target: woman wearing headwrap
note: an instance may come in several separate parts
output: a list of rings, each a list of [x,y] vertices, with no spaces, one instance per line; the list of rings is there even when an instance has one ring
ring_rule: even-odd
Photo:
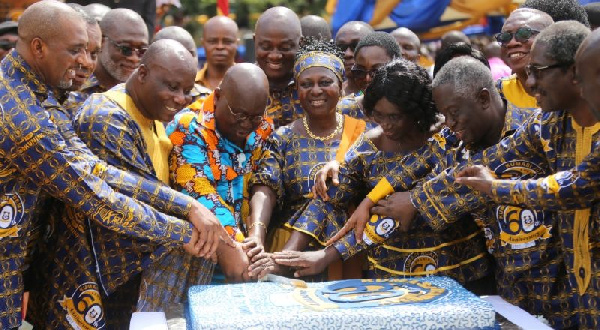
[[[259,165],[259,169],[250,180],[252,195],[250,205],[251,211],[248,225],[249,235],[257,238],[264,243],[267,251],[281,251],[288,240],[293,244],[306,246],[310,243],[317,243],[320,239],[310,232],[294,230],[294,223],[312,197],[311,189],[313,185],[315,173],[326,163],[334,159],[343,161],[345,156],[362,137],[366,126],[365,122],[340,113],[335,108],[342,94],[342,85],[344,69],[341,53],[334,44],[314,39],[306,39],[301,44],[301,50],[297,53],[294,69],[296,86],[305,117],[279,128],[272,137],[272,146]]]

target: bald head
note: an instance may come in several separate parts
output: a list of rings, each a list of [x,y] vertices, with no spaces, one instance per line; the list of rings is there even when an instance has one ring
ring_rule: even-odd
[[[390,33],[394,38],[400,47],[402,51],[402,57],[416,63],[419,59],[420,40],[416,34],[412,31],[404,27],[400,27]]]
[[[455,43],[462,42],[466,43],[470,45],[471,43],[470,39],[461,31],[454,30],[446,33],[441,37],[441,48],[444,48],[450,45]]]
[[[301,18],[300,20],[303,37],[312,37],[328,41],[332,39],[331,30],[329,25],[325,19],[319,16],[313,15],[308,15]]]
[[[269,83],[266,75],[262,69],[254,64],[246,63],[237,64],[228,69],[220,85],[214,92],[215,98],[215,115],[217,130],[227,139],[239,146],[243,147],[246,142],[247,137],[261,125],[263,116],[267,105],[269,92]]]
[[[49,0],[45,0],[33,4],[26,9],[19,20],[18,31],[19,39],[27,43],[31,42],[35,38],[40,38],[47,42],[54,39],[67,37],[64,33],[64,25],[68,22],[73,22],[80,21],[84,30],[86,26],[83,17],[73,8],[61,2]]]
[[[262,69],[254,64],[248,63],[241,63],[233,66],[227,71],[220,85],[221,91],[227,95],[236,98],[240,104],[244,104],[251,107],[257,104],[262,104],[264,100],[266,107],[266,100],[268,96],[269,89],[269,85],[267,77]]]
[[[267,9],[258,19],[255,26],[255,34],[262,33],[266,29],[270,29],[274,27],[280,28],[288,32],[290,36],[299,39],[302,34],[302,30],[299,18],[292,10],[286,7],[277,6]]]
[[[164,39],[170,39],[178,41],[180,43],[195,57],[197,56],[196,46],[194,40],[192,36],[189,32],[182,28],[177,26],[170,26],[161,29],[154,37],[154,42]]]
[[[600,64],[598,60],[600,57],[600,29],[596,29],[584,39],[577,52],[575,58],[578,84],[580,88],[582,98],[589,104],[591,110],[599,121],[600,119],[600,93],[597,92],[600,90]]]
[[[359,40],[363,36],[370,33],[374,31],[373,27],[366,23],[362,21],[349,21],[340,27],[336,35],[336,42],[340,35],[349,34],[358,35]]]
[[[203,38],[206,38],[214,33],[219,30],[224,30],[236,36],[237,38],[238,32],[238,27],[235,21],[226,16],[220,15],[219,16],[215,16],[211,18],[204,24],[203,29]]]
[[[184,46],[176,40],[170,39],[162,39],[156,41],[150,45],[143,57],[140,64],[151,67],[156,65],[167,68],[170,66],[179,65],[187,67],[189,71],[194,72],[196,71],[196,60]]]
[[[100,22],[107,13],[111,10],[108,6],[98,3],[93,3],[83,7],[84,11],[89,15],[94,18],[98,22]]]
[[[132,10],[123,8],[112,9],[105,14],[99,24],[103,34],[104,35],[110,36],[123,30],[127,30],[126,34],[144,34],[147,41],[148,39],[148,33],[146,25],[143,19],[139,14]]]
[[[540,30],[540,31],[549,26],[554,22],[551,16],[544,12],[536,9],[530,8],[518,8],[512,12],[506,20],[505,25],[512,23],[514,21],[519,21],[521,25],[528,26]]]

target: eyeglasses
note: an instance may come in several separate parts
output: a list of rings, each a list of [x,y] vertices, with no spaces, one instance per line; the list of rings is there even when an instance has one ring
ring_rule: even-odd
[[[380,124],[384,122],[389,123],[395,124],[403,118],[404,117],[400,114],[392,114],[386,115],[381,113],[377,111],[372,111],[372,117],[376,123]]]
[[[248,120],[254,125],[258,125],[262,122],[264,114],[251,116],[244,113],[240,113],[234,112],[228,103],[227,99],[225,99],[228,108],[231,114],[237,122],[242,122]]]
[[[524,42],[530,39],[534,35],[539,33],[541,31],[532,29],[528,27],[519,27],[514,33],[510,32],[505,32],[497,33],[494,37],[497,41],[503,45],[508,44],[514,37],[517,42]]]
[[[128,57],[132,56],[134,51],[136,52],[137,56],[141,58],[144,55],[148,48],[147,46],[135,47],[120,44],[110,38],[106,36],[106,40],[107,39],[120,51],[122,55]]]
[[[369,70],[361,69],[363,68],[358,68],[354,65],[350,70],[354,78],[363,79],[368,75],[373,78],[376,72],[380,67],[376,67],[372,68]]]
[[[343,52],[344,52],[349,48],[353,51],[355,50],[357,45],[358,45],[358,40],[352,42],[347,44],[345,43],[337,43],[337,47]]]
[[[5,51],[7,51],[15,47],[16,46],[16,42],[11,42],[7,40],[0,40],[0,49],[2,49]]]
[[[543,66],[541,66],[530,64],[526,66],[525,70],[528,76],[533,76],[534,78],[538,78],[540,77],[540,73],[546,70],[557,68],[560,68],[569,66],[573,64],[573,62],[566,62],[562,63],[559,63],[551,65]]]

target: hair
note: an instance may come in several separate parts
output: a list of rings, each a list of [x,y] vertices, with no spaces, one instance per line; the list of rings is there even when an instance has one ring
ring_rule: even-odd
[[[73,8],[84,20],[88,25],[95,25],[98,23],[96,19],[88,14],[85,10],[84,7],[78,4],[74,3],[66,3],[69,7]]]
[[[302,35],[306,37],[308,36],[312,36],[326,40],[330,40],[332,36],[330,28],[326,20],[321,17],[314,15],[308,15],[301,18],[300,22],[302,30]]]
[[[589,3],[584,6],[584,10],[586,11],[588,18],[588,20],[591,26],[600,26],[600,3]]]
[[[399,46],[394,37],[387,33],[378,31],[376,32],[372,32],[368,34],[361,38],[356,47],[354,51],[355,56],[359,52],[361,48],[366,47],[375,46],[383,48],[391,59],[398,58],[402,58],[401,51]]]
[[[124,8],[115,8],[106,13],[103,17],[99,24],[103,35],[106,35],[116,29],[122,24],[129,24],[136,23],[142,25],[147,31],[147,27],[143,19],[139,14],[132,10]]]
[[[77,15],[75,9],[63,3],[56,1],[39,1],[28,7],[23,13],[19,19],[18,24],[18,32],[19,38],[28,42],[38,37],[45,41],[64,37],[64,24],[67,20],[78,19],[83,20],[82,15]]]
[[[546,53],[545,55],[558,63],[574,63],[577,50],[584,40],[591,32],[589,28],[576,21],[562,21],[553,24],[540,32],[533,45],[543,44],[547,46]]]
[[[262,25],[266,24],[266,22],[272,23],[273,22],[290,25],[298,34],[298,36],[301,36],[302,32],[300,21],[296,13],[290,9],[286,7],[280,6],[276,6],[268,9],[261,14],[256,22],[255,27],[255,33],[260,30]]]
[[[444,34],[441,38],[441,49],[448,47],[453,44],[461,42],[465,43],[470,45],[471,43],[470,39],[468,37],[464,32],[456,30],[452,30]]]
[[[310,36],[308,37],[302,37],[300,40],[299,49],[295,56],[295,60],[297,60],[302,56],[308,53],[313,52],[321,52],[329,54],[338,57],[343,63],[343,53],[336,45],[333,41],[329,40],[325,41],[317,37]]]
[[[443,66],[451,60],[456,57],[463,56],[468,56],[473,58],[479,61],[487,67],[490,68],[489,62],[482,52],[474,48],[470,45],[466,43],[462,42],[451,44],[445,48],[441,49],[437,54],[435,58],[435,64],[433,74],[434,78]]]
[[[431,128],[437,121],[438,111],[432,98],[432,93],[431,80],[427,71],[423,68],[405,59],[396,59],[377,70],[377,71],[372,81],[366,89],[363,102],[366,114],[370,117],[376,104],[380,99],[385,98],[395,105],[416,122],[420,130],[424,132],[429,132]]]
[[[176,26],[170,26],[161,29],[155,34],[153,42],[156,42],[157,40],[168,39],[172,39],[177,41],[183,45],[187,49],[191,52],[196,53],[196,46],[193,38],[191,34],[186,30],[180,27]]]
[[[371,32],[375,31],[374,30],[372,26],[367,23],[363,21],[348,21],[342,25],[338,31],[338,32],[347,29],[354,27],[359,27],[357,28],[363,29],[363,28]]]
[[[577,21],[588,27],[589,27],[589,23],[587,15],[584,9],[577,0],[527,0],[518,8],[528,8],[540,10],[550,15],[554,22],[569,20]]]
[[[432,83],[433,89],[442,85],[451,84],[455,93],[463,98],[469,98],[474,96],[477,91],[486,88],[490,93],[500,97],[499,93],[495,86],[491,70],[479,61],[471,57],[461,56],[450,60],[442,67],[434,78]]]

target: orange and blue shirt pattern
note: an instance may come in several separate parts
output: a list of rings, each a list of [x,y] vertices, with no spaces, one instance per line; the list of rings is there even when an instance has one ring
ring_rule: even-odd
[[[173,121],[167,128],[167,133],[173,144],[173,149],[170,159],[170,168],[174,187],[179,191],[194,198],[216,214],[221,223],[232,237],[239,241],[243,240],[244,221],[249,213],[249,202],[248,181],[252,173],[257,170],[258,163],[263,156],[267,147],[268,141],[273,129],[269,118],[265,118],[256,130],[247,137],[245,145],[242,149],[221,135],[218,131],[215,121],[214,106],[214,93],[205,100],[202,111],[184,111],[178,114]]]

